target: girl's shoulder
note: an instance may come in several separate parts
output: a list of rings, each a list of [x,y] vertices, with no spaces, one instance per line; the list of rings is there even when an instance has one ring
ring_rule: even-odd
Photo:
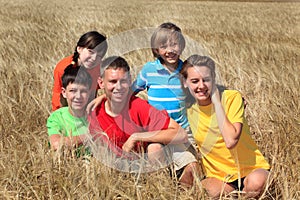
[[[69,55],[71,56],[68,56],[60,60],[57,64],[55,68],[56,71],[64,71],[65,68],[69,65],[70,65],[73,59],[73,55]]]

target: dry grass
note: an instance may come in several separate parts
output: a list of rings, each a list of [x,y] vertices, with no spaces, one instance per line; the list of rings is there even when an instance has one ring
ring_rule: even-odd
[[[166,21],[171,21],[180,26],[187,37],[193,44],[202,45],[206,52],[217,61],[222,83],[230,88],[238,89],[243,93],[249,104],[246,111],[254,138],[272,166],[270,181],[262,199],[300,199],[300,135],[300,99],[299,90],[300,86],[299,73],[300,62],[299,58],[300,50],[300,3],[218,2],[186,1],[124,1],[120,2],[108,1],[77,1],[14,0],[8,1],[1,0],[0,19],[0,46],[1,50],[0,69],[0,199],[7,199],[206,199],[205,193],[194,188],[185,191],[177,187],[163,170],[150,175],[144,174],[139,178],[110,169],[93,159],[89,162],[62,156],[53,156],[47,145],[47,134],[45,123],[50,111],[51,90],[53,81],[52,72],[57,61],[71,53],[80,35],[89,30],[98,30],[111,38],[125,31],[148,27],[155,27]],[[149,49],[140,49],[124,55],[134,67],[135,74],[142,64],[153,59]],[[183,59],[192,53],[197,52],[192,46],[186,48]]]

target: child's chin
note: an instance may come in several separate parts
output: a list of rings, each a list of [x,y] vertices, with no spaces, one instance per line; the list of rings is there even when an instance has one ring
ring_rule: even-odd
[[[84,106],[72,106],[72,109],[75,111],[83,111],[85,109]]]

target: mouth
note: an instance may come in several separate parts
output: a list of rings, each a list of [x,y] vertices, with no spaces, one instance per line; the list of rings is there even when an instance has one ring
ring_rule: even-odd
[[[77,101],[72,103],[74,106],[80,106],[84,103],[80,101]]]
[[[123,92],[113,92],[113,96],[116,98],[120,98],[124,97],[125,93]]]
[[[204,91],[196,91],[196,94],[199,96],[207,96],[208,95],[208,91],[206,90]]]

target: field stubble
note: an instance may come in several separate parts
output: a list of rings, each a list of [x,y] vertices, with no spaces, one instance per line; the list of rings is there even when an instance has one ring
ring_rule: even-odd
[[[261,150],[272,166],[269,185],[262,199],[300,199],[300,157],[300,130],[299,61],[300,45],[299,27],[300,3],[260,3],[177,1],[168,2],[160,1],[125,1],[117,3],[113,1],[73,1],[67,4],[60,1],[26,1],[15,0],[8,2],[0,0],[2,7],[0,11],[0,45],[1,49],[0,68],[0,85],[1,89],[0,110],[0,197],[4,199],[191,199],[206,198],[202,191],[195,187],[190,190],[181,190],[173,184],[164,171],[149,175],[144,174],[139,180],[134,176],[113,171],[92,159],[88,165],[85,161],[55,155],[48,150],[45,123],[50,111],[51,88],[53,83],[52,72],[57,61],[71,53],[80,35],[89,30],[97,30],[105,34],[110,38],[124,31],[147,27],[155,27],[166,21],[171,21],[180,26],[187,37],[201,45],[205,50],[218,64],[221,83],[228,87],[241,91],[248,103],[246,113],[253,135]],[[152,60],[150,49],[140,49],[124,55],[134,67],[134,75],[146,61]],[[191,52],[187,46],[182,58],[185,59]]]

